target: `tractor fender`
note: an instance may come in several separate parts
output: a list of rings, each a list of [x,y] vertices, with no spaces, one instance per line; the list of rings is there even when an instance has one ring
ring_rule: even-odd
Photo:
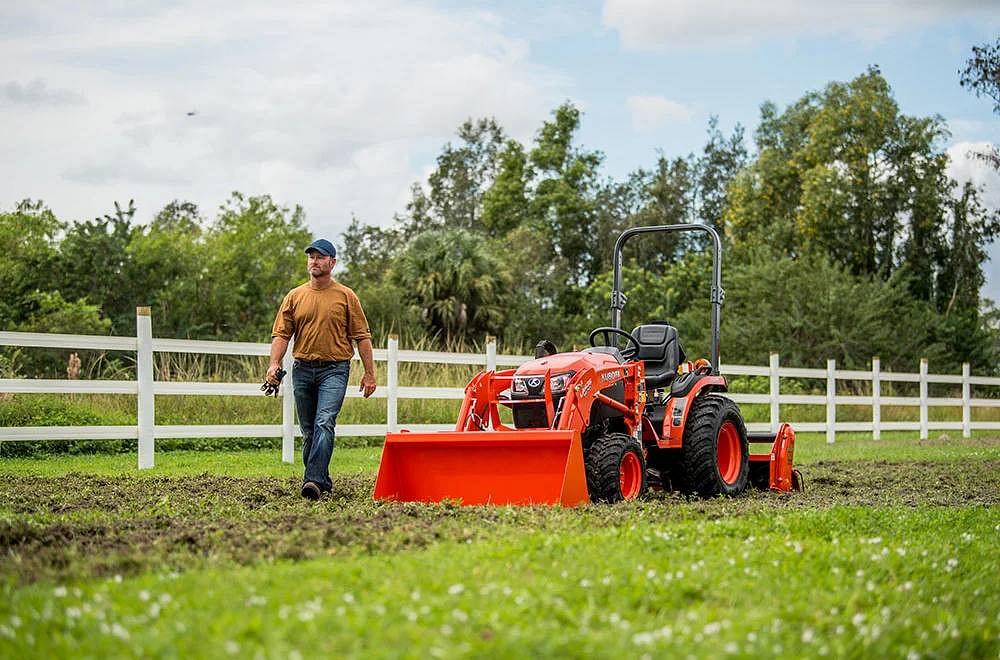
[[[683,437],[688,415],[693,403],[698,397],[711,392],[727,392],[727,383],[723,376],[705,374],[685,386],[682,397],[671,395],[665,403],[665,412],[662,431],[657,442],[658,448],[669,449],[674,449],[683,447]]]
[[[622,418],[626,434],[633,435],[639,426],[645,401],[644,370],[642,363],[627,363],[601,368],[586,367],[575,375],[571,388],[573,396],[566,399],[564,406],[572,415],[560,421],[559,428],[573,428],[583,434],[592,423],[607,418]]]

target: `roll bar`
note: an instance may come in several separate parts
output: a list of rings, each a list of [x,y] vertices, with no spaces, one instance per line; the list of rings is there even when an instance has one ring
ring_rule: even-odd
[[[637,227],[627,229],[618,238],[615,244],[613,258],[613,287],[611,295],[611,321],[613,327],[620,329],[621,313],[627,299],[622,290],[621,258],[624,245],[629,238],[637,234],[661,232],[678,232],[699,231],[708,233],[713,243],[713,269],[711,295],[711,323],[712,329],[711,352],[711,361],[714,374],[719,372],[720,318],[721,307],[725,296],[721,281],[721,241],[717,232],[709,226],[697,224],[674,224]]]

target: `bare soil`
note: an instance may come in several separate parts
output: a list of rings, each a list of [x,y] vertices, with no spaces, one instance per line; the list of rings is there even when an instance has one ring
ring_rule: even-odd
[[[691,500],[672,493],[650,493],[638,502],[567,509],[547,507],[471,507],[371,502],[373,474],[338,476],[332,495],[314,503],[301,499],[295,479],[218,477],[206,474],[189,477],[158,478],[106,477],[75,473],[56,478],[6,476],[0,484],[0,578],[22,583],[46,579],[74,579],[157,570],[184,570],[205,565],[306,559],[348,553],[393,553],[442,541],[473,541],[526,530],[582,530],[634,524],[638,520],[662,523],[695,517],[715,518],[822,509],[841,506],[882,507],[893,506],[916,507],[996,506],[1000,501],[1000,459],[979,459],[958,461],[828,461],[811,464],[804,470],[806,492],[787,495],[756,491],[735,499]]]

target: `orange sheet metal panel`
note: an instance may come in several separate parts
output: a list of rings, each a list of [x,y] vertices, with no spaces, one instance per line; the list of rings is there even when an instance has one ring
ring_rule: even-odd
[[[782,492],[791,492],[794,488],[794,467],[793,463],[795,436],[792,427],[786,423],[780,424],[771,452],[772,458],[770,476],[771,490]]]
[[[793,428],[788,423],[782,423],[777,433],[773,434],[750,434],[750,443],[772,443],[768,454],[751,453],[749,457],[751,462],[757,463],[769,462],[769,476],[770,490],[778,492],[789,492],[793,490],[801,490],[801,480],[794,467],[794,450],[795,436]]]
[[[585,476],[581,441],[578,432],[570,430],[520,430],[512,431],[409,433],[389,433],[386,438],[372,499],[414,502],[439,502],[446,499],[459,501],[464,505],[496,504],[501,505],[557,504],[572,506],[589,501]]]

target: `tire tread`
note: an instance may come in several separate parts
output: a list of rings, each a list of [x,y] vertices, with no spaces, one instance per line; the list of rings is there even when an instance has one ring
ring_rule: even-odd
[[[708,497],[721,494],[736,495],[746,490],[749,470],[749,455],[744,422],[736,404],[730,400],[716,395],[702,395],[695,400],[687,419],[679,469],[676,474],[682,491]],[[716,451],[717,432],[726,418],[737,423],[742,442],[743,465],[734,487],[729,487],[723,482],[718,473]]]
[[[619,472],[621,461],[625,453],[631,451],[636,453],[640,460],[643,483],[640,489],[640,493],[645,490],[645,459],[640,445],[629,435],[622,433],[608,433],[595,439],[585,457],[585,468],[588,491],[593,502],[602,502],[615,503],[623,499],[620,489]]]

